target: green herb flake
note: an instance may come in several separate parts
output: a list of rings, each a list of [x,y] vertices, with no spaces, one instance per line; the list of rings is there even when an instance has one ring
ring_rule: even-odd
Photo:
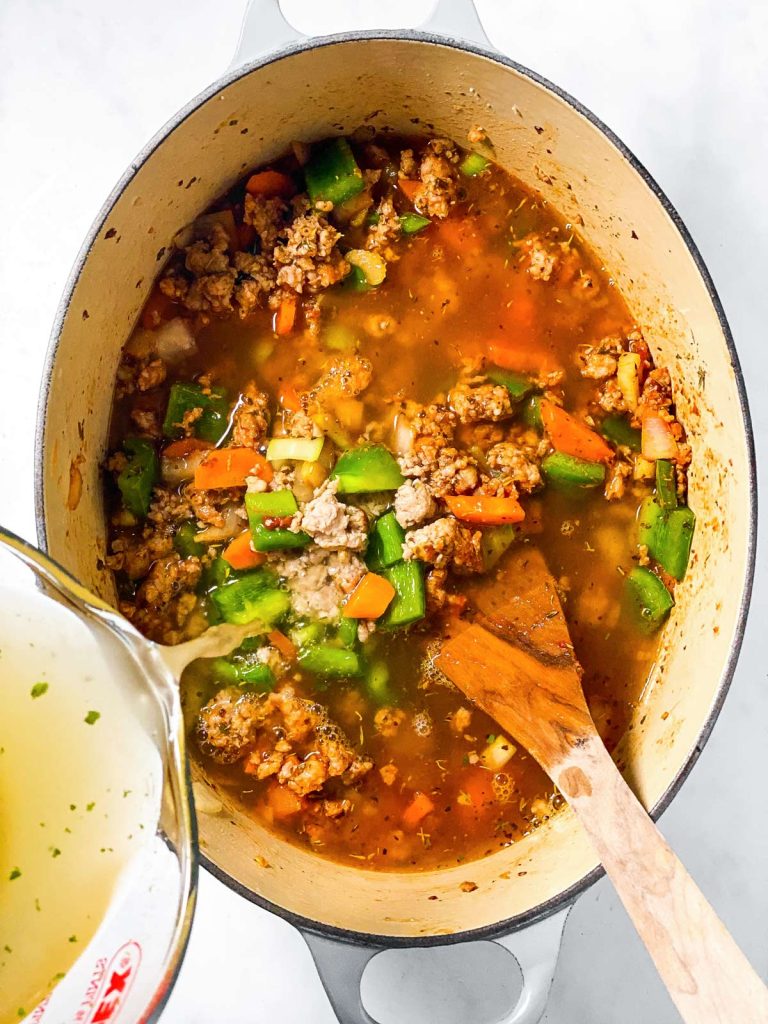
[[[31,689],[30,694],[33,700],[42,696],[49,690],[49,683],[41,681],[34,684]]]
[[[86,805],[86,810],[87,812],[91,812],[93,810],[95,806],[95,802],[91,802]]]
[[[84,719],[85,723],[89,725],[93,725],[98,721],[101,716],[99,711],[93,710],[89,710],[87,714]]]
[[[61,850],[57,847],[50,847],[49,849],[53,858],[56,858],[61,855]]]
[[[77,943],[78,939],[76,935],[71,935],[68,940],[71,943]]]
[[[20,868],[16,867],[11,870],[9,877],[9,881],[15,880],[21,876]]]
[[[41,906],[39,898],[35,898],[34,902],[35,910],[40,913],[42,909]]]

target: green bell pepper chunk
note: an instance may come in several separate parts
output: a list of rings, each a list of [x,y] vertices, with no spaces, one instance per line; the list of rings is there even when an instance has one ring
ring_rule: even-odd
[[[219,685],[228,686],[235,686],[239,684],[239,677],[238,670],[229,658],[225,657],[217,657],[212,659],[208,663],[208,671]]]
[[[415,234],[423,230],[432,223],[430,219],[419,214],[409,212],[401,215],[399,219],[400,224],[403,234],[408,235]]]
[[[287,593],[276,588],[274,574],[266,570],[260,569],[244,574],[210,591],[210,599],[224,621],[238,625],[244,625],[256,620],[262,621],[266,625],[271,625],[287,613],[290,607],[290,599]]]
[[[496,367],[489,367],[486,371],[486,375],[492,382],[502,385],[506,387],[513,401],[519,401],[528,395],[534,389],[534,383],[529,378],[524,375],[500,368]]]
[[[407,562],[403,561],[382,570],[381,575],[388,579],[395,590],[395,595],[380,623],[383,629],[395,629],[404,627],[423,618],[426,612],[426,595],[423,566],[417,561],[412,560]]]
[[[650,495],[643,500],[638,510],[637,519],[637,541],[639,546],[645,546],[652,557],[656,557],[658,549],[658,538],[663,524],[664,514],[656,498]]]
[[[183,436],[182,424],[185,413],[197,408],[202,409],[202,414],[193,424],[194,436],[217,444],[226,435],[229,424],[229,404],[227,392],[222,388],[211,388],[209,393],[204,393],[203,388],[198,384],[187,382],[178,382],[171,386],[165,417],[162,429],[166,437],[174,438]]]
[[[669,511],[666,515],[660,538],[658,551],[655,555],[661,566],[672,576],[678,580],[682,580],[685,575],[689,560],[696,520],[695,515],[690,508],[684,506]]]
[[[196,523],[191,520],[187,520],[178,527],[173,538],[173,545],[175,550],[184,558],[192,556],[200,556],[204,554],[207,546],[195,540],[198,529]]]
[[[354,447],[346,451],[341,455],[331,475],[331,479],[339,479],[338,493],[347,494],[389,490],[395,490],[405,481],[396,460],[385,446],[377,444]]]
[[[671,461],[661,459],[656,461],[656,499],[663,510],[668,511],[676,508],[678,504],[677,495],[677,484],[675,467]]]
[[[376,661],[369,666],[365,674],[365,688],[374,703],[380,706],[384,706],[393,703],[393,696],[390,685],[390,674],[387,664],[383,661]]]
[[[659,577],[646,567],[636,567],[627,576],[625,582],[625,594],[628,605],[638,625],[649,633],[659,628],[666,619],[675,602],[672,596]]]
[[[405,535],[404,531],[398,522],[392,510],[381,516],[376,522],[370,535],[366,556],[366,561],[368,568],[375,572],[402,560],[402,552]]]
[[[357,292],[365,292],[371,290],[373,286],[369,284],[367,277],[361,267],[353,265],[350,271],[344,278],[340,287]]]
[[[460,164],[459,169],[464,176],[470,177],[474,177],[482,173],[489,165],[490,161],[478,153],[472,153],[468,154]]]
[[[314,146],[309,160],[304,169],[307,188],[312,205],[319,201],[332,202],[334,206],[344,202],[361,192],[365,183],[360,169],[357,164],[347,139],[343,138],[336,138]]]
[[[263,551],[302,547],[310,543],[311,537],[302,531],[294,532],[287,528],[268,529],[264,524],[264,519],[268,517],[281,518],[294,515],[299,508],[292,491],[287,489],[273,492],[246,492],[245,502],[254,550]]]
[[[602,484],[605,477],[605,467],[602,463],[598,463],[585,460],[560,452],[554,452],[546,457],[543,461],[541,467],[547,481],[554,486],[570,489],[592,488]]]
[[[201,576],[199,589],[203,592],[208,592],[213,588],[221,586],[231,577],[236,575],[235,570],[221,557],[217,556],[214,560],[204,567]]]
[[[522,415],[523,422],[528,426],[539,431],[543,431],[543,423],[541,415],[540,398],[538,395],[532,395],[523,406]]]
[[[269,692],[274,689],[276,682],[274,674],[268,665],[258,662],[252,662],[241,666],[235,661],[238,675],[238,685],[243,688],[262,693]]]
[[[353,650],[325,645],[314,645],[301,649],[298,654],[298,661],[301,667],[307,671],[319,675],[337,677],[356,677],[362,675],[363,668],[361,659],[359,654]]]
[[[610,441],[618,446],[624,446],[638,453],[641,449],[641,430],[632,427],[624,416],[610,415],[603,420],[600,426],[600,432]]]
[[[344,648],[351,649],[357,647],[358,635],[358,621],[353,618],[349,618],[342,615],[340,622],[334,638],[334,643]]]
[[[324,626],[318,622],[311,622],[306,624],[293,627],[289,632],[289,636],[291,640],[297,648],[304,647],[319,643],[325,636],[326,630]]]
[[[123,443],[123,449],[127,457],[127,466],[118,474],[117,483],[125,508],[134,515],[142,518],[146,516],[151,502],[152,490],[159,474],[159,463],[154,447],[151,442],[143,438],[126,438]]]

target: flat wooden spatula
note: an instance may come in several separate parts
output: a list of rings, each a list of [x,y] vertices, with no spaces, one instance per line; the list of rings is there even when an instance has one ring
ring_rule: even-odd
[[[560,789],[589,835],[604,866],[681,1015],[688,1024],[768,1024],[768,991],[625,781],[602,743],[588,710],[581,685],[581,675],[555,585],[540,552],[525,547],[515,556],[518,563],[508,575],[516,580],[516,594],[512,599],[481,595],[474,600],[477,610],[473,623],[445,644],[436,663],[455,685],[528,749]]]

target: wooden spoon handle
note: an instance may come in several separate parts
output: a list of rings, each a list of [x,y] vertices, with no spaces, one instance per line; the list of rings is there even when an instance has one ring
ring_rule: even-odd
[[[593,841],[608,874],[686,1024],[768,1024],[768,991],[711,907],[624,780],[597,735],[585,739],[551,774]]]

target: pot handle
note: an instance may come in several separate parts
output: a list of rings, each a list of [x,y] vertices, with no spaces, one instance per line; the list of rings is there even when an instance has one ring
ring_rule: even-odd
[[[283,15],[279,0],[249,0],[243,19],[237,45],[230,68],[236,68],[269,51],[278,51],[306,38],[304,34],[295,29]],[[451,38],[473,42],[485,48],[492,48],[481,23],[473,0],[437,0],[431,15],[420,27],[422,31]]]
[[[523,987],[517,1002],[509,1014],[495,1024],[535,1024],[541,1019],[546,1007],[559,954],[564,926],[571,907],[564,910],[519,932],[491,940],[507,949],[517,961],[523,976]],[[362,977],[369,962],[387,947],[367,945],[355,945],[307,931],[301,931],[310,950],[321,981],[340,1024],[377,1024],[364,1007],[361,994]]]

